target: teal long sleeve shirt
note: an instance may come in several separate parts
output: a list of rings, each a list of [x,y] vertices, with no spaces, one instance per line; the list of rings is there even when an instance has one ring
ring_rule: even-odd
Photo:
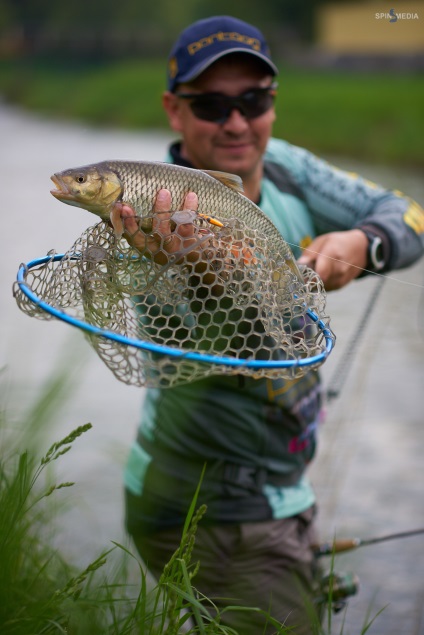
[[[131,450],[125,474],[125,484],[128,492],[127,523],[130,531],[149,531],[183,523],[204,464],[207,468],[199,499],[208,505],[207,521],[214,522],[234,522],[288,517],[304,511],[315,502],[314,493],[304,471],[315,454],[317,429],[321,415],[321,390],[317,371],[310,371],[306,376],[291,381],[217,376],[173,388],[147,390],[139,432]],[[370,229],[382,239],[387,261],[386,270],[406,267],[418,259],[424,251],[424,212],[419,205],[400,192],[392,192],[357,175],[340,170],[305,150],[271,138],[264,159],[264,168],[259,205],[274,223],[293,250],[295,257],[319,234],[355,228]],[[167,160],[187,165],[178,153],[178,146],[174,146]],[[247,471],[249,478],[239,478]]]

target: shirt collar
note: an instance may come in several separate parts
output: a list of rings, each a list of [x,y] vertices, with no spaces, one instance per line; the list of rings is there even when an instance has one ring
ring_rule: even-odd
[[[181,141],[177,141],[172,143],[169,150],[173,163],[180,166],[185,167],[193,168],[194,166],[186,159],[181,155]]]

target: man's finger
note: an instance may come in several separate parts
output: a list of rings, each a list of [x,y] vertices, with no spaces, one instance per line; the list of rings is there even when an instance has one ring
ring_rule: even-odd
[[[124,227],[125,231],[130,235],[134,234],[139,230],[136,212],[129,206],[121,203],[117,203],[115,207],[119,209],[120,214]]]
[[[314,266],[316,258],[316,254],[309,254],[303,253],[298,260],[298,264],[304,265],[310,267],[310,268],[314,268]]]
[[[155,202],[153,210],[155,212],[168,212],[171,210],[172,200],[171,193],[167,189],[162,189],[158,191]]]
[[[157,194],[153,210],[154,214],[153,229],[161,237],[171,235],[171,225],[170,221],[172,202],[171,192],[165,189],[160,189]]]
[[[197,194],[193,192],[188,192],[190,193],[187,193],[184,200],[184,204],[183,208],[188,210],[197,211],[198,207],[198,198]]]
[[[333,274],[334,263],[331,258],[327,258],[325,254],[318,254],[315,260],[314,265],[314,269],[320,277],[325,285],[330,279]]]

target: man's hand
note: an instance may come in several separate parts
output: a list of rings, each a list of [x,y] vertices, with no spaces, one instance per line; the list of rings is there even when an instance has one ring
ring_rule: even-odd
[[[170,191],[163,189],[158,192],[153,211],[152,227],[144,232],[135,212],[130,206],[122,203],[117,203],[114,210],[120,214],[124,228],[124,236],[131,246],[151,257],[159,264],[167,264],[169,255],[185,252],[193,245],[193,252],[187,256],[187,261],[196,262],[199,258],[199,254],[194,250],[199,243],[199,235],[195,236],[195,228],[189,215],[186,222],[179,222],[176,226],[172,219],[172,200]],[[198,206],[198,196],[190,191],[186,196],[183,205],[183,209],[195,212]]]
[[[366,266],[367,260],[368,238],[359,228],[347,231],[333,232],[319,236],[305,249],[298,262],[315,270],[321,278],[327,291],[335,290],[344,286],[357,277]]]
[[[175,263],[183,262],[192,264],[193,284],[197,275],[197,285],[206,285],[210,287],[212,295],[219,296],[223,294],[223,287],[216,274],[209,268],[214,257],[221,257],[220,250],[214,235],[210,230],[193,224],[198,206],[198,196],[193,192],[189,192],[185,197],[182,211],[172,211],[172,198],[169,190],[163,189],[158,192],[153,211],[152,226],[143,229],[143,224],[137,216],[135,211],[128,205],[121,203],[115,204],[114,213],[122,219],[124,230],[124,236],[130,245],[144,255],[153,259],[158,265],[165,266],[169,261],[170,256],[177,256]],[[228,251],[228,245],[224,245],[224,251]]]

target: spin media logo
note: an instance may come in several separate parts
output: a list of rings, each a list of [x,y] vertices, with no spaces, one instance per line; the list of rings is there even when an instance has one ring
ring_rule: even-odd
[[[375,18],[379,20],[382,19],[386,19],[391,23],[395,23],[399,20],[418,20],[419,16],[417,12],[408,12],[396,13],[395,9],[391,8],[387,14],[387,12],[375,13]]]

